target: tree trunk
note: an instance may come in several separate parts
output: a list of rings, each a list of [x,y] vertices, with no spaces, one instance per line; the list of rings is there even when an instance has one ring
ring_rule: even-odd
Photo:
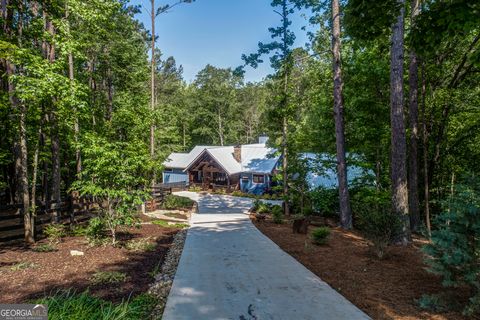
[[[15,71],[15,67],[11,61],[6,60],[5,65],[6,69],[8,94],[12,109],[12,113],[18,115],[18,132],[15,138],[14,146],[15,164],[15,170],[17,178],[17,191],[18,199],[21,205],[21,210],[24,217],[24,241],[29,244],[34,243],[34,223],[30,209],[30,197],[28,187],[28,161],[26,120],[27,108],[15,95],[15,86],[12,81]],[[10,24],[12,21],[8,13],[8,1],[2,1],[2,12],[4,19],[3,33],[13,39],[12,30]],[[22,12],[20,12],[19,30],[18,30],[20,36],[22,32]],[[19,45],[21,48],[21,41]]]
[[[391,129],[391,172],[392,194],[392,211],[401,219],[402,226],[397,237],[396,241],[405,245],[411,240],[410,230],[410,225],[408,213],[408,198],[407,177],[406,134],[405,130],[403,101],[404,95],[403,78],[404,46],[404,4],[405,0],[399,0],[401,7],[400,12],[393,27],[392,37],[390,79]]]
[[[76,106],[73,106],[74,118],[74,132],[75,152],[76,168],[76,172],[77,178],[81,171],[81,156],[80,149],[78,144],[79,140],[79,130],[80,130],[79,126],[78,111]],[[68,71],[69,76],[72,99],[73,101],[74,96],[74,92],[73,88],[74,84],[74,64],[73,55],[72,51],[69,51],[68,56],[68,67],[69,73]],[[66,5],[66,10],[65,15],[68,25],[67,23],[68,28],[68,32],[70,32],[70,28],[68,20],[69,14],[68,5]]]
[[[410,137],[408,180],[408,188],[409,192],[408,196],[409,202],[410,226],[412,231],[417,231],[420,223],[419,201],[418,194],[418,143],[419,139],[418,116],[418,58],[414,50],[411,49],[410,54],[409,77],[409,115]],[[411,24],[414,24],[415,19],[419,12],[419,0],[411,0]]]
[[[51,131],[51,143],[52,165],[52,200],[55,205],[59,205],[61,201],[61,193],[60,189],[61,181],[61,177],[60,144],[59,137],[58,118],[56,114],[56,102],[54,97],[52,97],[51,104],[50,121],[52,130]],[[48,61],[53,64],[55,61],[55,43],[49,43],[51,44],[45,42],[45,48]],[[46,31],[53,37],[55,33],[55,29],[53,24],[44,10],[45,23]],[[58,210],[54,209],[52,218],[54,222],[59,222],[60,219]]]
[[[152,30],[151,53],[151,110],[153,114],[155,107],[155,0],[151,0],[151,18]],[[152,124],[150,128],[150,153],[152,158],[154,158],[154,146],[155,142],[154,141],[154,124]]]
[[[340,218],[341,227],[345,229],[352,229],[352,216],[349,196],[347,174],[346,155],[345,144],[344,121],[343,92],[343,82],[341,70],[341,42],[340,35],[341,31],[340,24],[340,15],[339,0],[332,0],[333,40],[332,38],[333,52],[333,74],[334,90],[333,94],[334,98],[334,110],[335,126],[336,142],[337,164],[337,173],[339,188]]]
[[[423,65],[422,70],[422,129],[423,151],[424,187],[424,202],[425,220],[427,232],[429,239],[431,236],[430,210],[429,200],[430,202],[429,177],[428,152],[428,135],[426,119],[426,87],[425,68]]]

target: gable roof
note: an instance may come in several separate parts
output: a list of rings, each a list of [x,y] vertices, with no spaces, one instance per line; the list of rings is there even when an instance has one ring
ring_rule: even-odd
[[[237,162],[233,155],[234,151],[234,146],[197,146],[189,153],[172,153],[163,164],[166,168],[178,168],[186,170],[203,154],[207,153],[230,175],[243,172],[264,173],[271,173],[279,160],[279,156],[271,156],[275,153],[275,149],[269,148],[264,144],[241,145],[241,163]]]
[[[275,154],[276,150],[272,148],[268,148],[265,144],[251,144],[242,146],[241,153],[241,162],[243,172],[265,173],[271,173],[275,167],[280,157]]]
[[[189,166],[190,163],[198,157],[205,149],[210,148],[217,148],[214,146],[196,146],[188,153],[171,153],[163,163],[166,168],[175,168],[184,169]]]

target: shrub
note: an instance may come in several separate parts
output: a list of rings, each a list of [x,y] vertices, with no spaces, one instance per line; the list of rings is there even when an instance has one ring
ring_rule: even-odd
[[[48,224],[43,230],[44,233],[47,237],[50,243],[53,244],[59,243],[61,240],[61,238],[66,236],[66,229],[64,225],[62,224]]]
[[[75,237],[78,237],[87,236],[87,227],[86,227],[82,225],[71,225],[70,232],[71,235]]]
[[[442,286],[454,288],[463,286],[470,288],[471,295],[468,303],[464,309],[464,315],[472,315],[480,310],[480,185],[474,183],[470,185],[456,185],[454,196],[443,202],[443,210],[434,221],[436,226],[431,235],[431,243],[424,246],[423,250],[427,255],[426,260],[429,272],[442,276]]]
[[[253,205],[251,211],[253,212],[257,212],[262,204],[262,201],[258,199],[256,199],[253,201]]]
[[[36,252],[50,252],[57,251],[57,249],[52,244],[48,243],[42,243],[44,244],[39,244],[35,246],[35,247],[31,249]]]
[[[156,245],[150,241],[152,240],[150,239],[152,238],[148,237],[146,238],[134,239],[127,242],[126,241],[125,247],[127,250],[136,251],[144,251],[142,252],[149,251],[154,251],[156,247]]]
[[[37,268],[38,266],[38,265],[32,262],[19,262],[21,263],[17,263],[9,267],[11,268],[8,268],[12,271],[16,271],[28,269]]]
[[[423,309],[436,312],[444,312],[448,310],[448,303],[446,299],[441,295],[427,295],[423,294],[421,298],[417,300],[418,305]]]
[[[36,301],[35,303],[48,305],[48,313],[49,319],[55,320],[68,319],[82,320],[99,319],[106,320],[123,319],[127,320],[142,319],[148,319],[157,303],[157,299],[153,296],[148,294],[142,294],[137,296],[131,300],[126,301],[116,304],[98,298],[91,295],[87,292],[77,294],[73,291],[60,291],[53,295]]]
[[[365,237],[371,241],[373,251],[378,258],[381,259],[385,256],[386,250],[391,241],[401,226],[398,216],[394,215],[390,210],[378,211],[374,208],[370,208],[361,213],[358,213],[358,219],[360,227]]]
[[[243,192],[236,190],[232,192],[231,195],[234,196],[238,197],[242,197],[244,196]]]
[[[339,210],[339,202],[338,189],[329,189],[324,187],[320,187],[309,193],[312,202],[313,208],[316,212],[319,212],[322,216],[327,217],[337,217]]]
[[[272,209],[270,205],[266,203],[261,203],[258,208],[257,212],[260,213],[267,213],[271,212]]]
[[[173,195],[167,195],[162,205],[163,208],[169,210],[173,210],[186,208],[190,208],[194,205],[194,201],[186,197],[184,197]]]
[[[272,219],[274,223],[278,224],[282,224],[283,222],[283,211],[281,206],[276,205],[274,206],[273,206],[271,210],[272,214]]]
[[[311,234],[311,238],[313,243],[318,245],[322,245],[327,243],[328,237],[329,236],[331,232],[330,228],[326,227],[319,227],[315,229],[314,229]]]
[[[98,240],[104,237],[105,224],[103,220],[99,217],[96,217],[91,219],[90,218],[88,226],[85,231],[85,234],[90,241],[93,241]]]
[[[113,271],[99,271],[94,273],[90,280],[93,284],[112,284],[121,282],[125,282],[127,280],[127,276],[125,273]]]

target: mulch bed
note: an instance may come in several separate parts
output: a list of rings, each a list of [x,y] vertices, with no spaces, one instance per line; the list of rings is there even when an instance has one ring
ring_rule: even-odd
[[[323,246],[316,246],[311,243],[307,235],[293,234],[291,223],[279,225],[273,223],[268,218],[264,221],[253,221],[257,228],[293,257],[339,292],[374,319],[399,319],[403,320],[418,319],[446,320],[455,319],[465,319],[460,312],[439,313],[427,312],[419,308],[415,300],[420,298],[424,294],[438,293],[442,290],[441,279],[425,271],[422,254],[419,249],[424,242],[420,239],[415,239],[413,244],[405,248],[393,246],[389,248],[388,256],[382,260],[376,259],[371,253],[366,240],[359,234],[355,232],[346,232],[337,228],[333,228],[328,244]]]
[[[180,230],[173,228],[165,228],[158,225],[148,224],[142,224],[141,228],[131,228],[123,232],[119,236],[120,243],[127,240],[150,237],[151,241],[157,243],[154,251],[130,251],[120,246],[114,247],[110,245],[98,246],[90,246],[84,237],[68,237],[63,239],[61,243],[56,246],[59,251],[42,253],[33,251],[29,248],[22,245],[2,244],[0,248],[0,303],[20,303],[44,296],[65,289],[72,289],[78,292],[86,290],[98,297],[116,302],[147,291],[154,279],[149,273],[162,262],[174,236]],[[92,285],[90,279],[96,271],[113,271],[125,273],[127,277],[127,281],[113,284],[98,284]],[[34,267],[12,271],[11,266],[22,262],[34,263]],[[84,256],[70,256],[70,250],[84,251]],[[47,242],[43,239],[40,243]]]

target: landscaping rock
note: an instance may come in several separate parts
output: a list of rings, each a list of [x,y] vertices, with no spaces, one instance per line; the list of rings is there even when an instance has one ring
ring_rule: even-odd
[[[187,230],[181,230],[175,235],[171,246],[166,256],[160,272],[155,277],[155,282],[150,287],[148,293],[155,295],[158,299],[158,303],[152,314],[152,319],[161,319],[162,315],[170,290],[172,286],[176,271],[182,252],[187,233]]]
[[[70,250],[71,257],[72,256],[84,256],[84,252],[76,250]]]

